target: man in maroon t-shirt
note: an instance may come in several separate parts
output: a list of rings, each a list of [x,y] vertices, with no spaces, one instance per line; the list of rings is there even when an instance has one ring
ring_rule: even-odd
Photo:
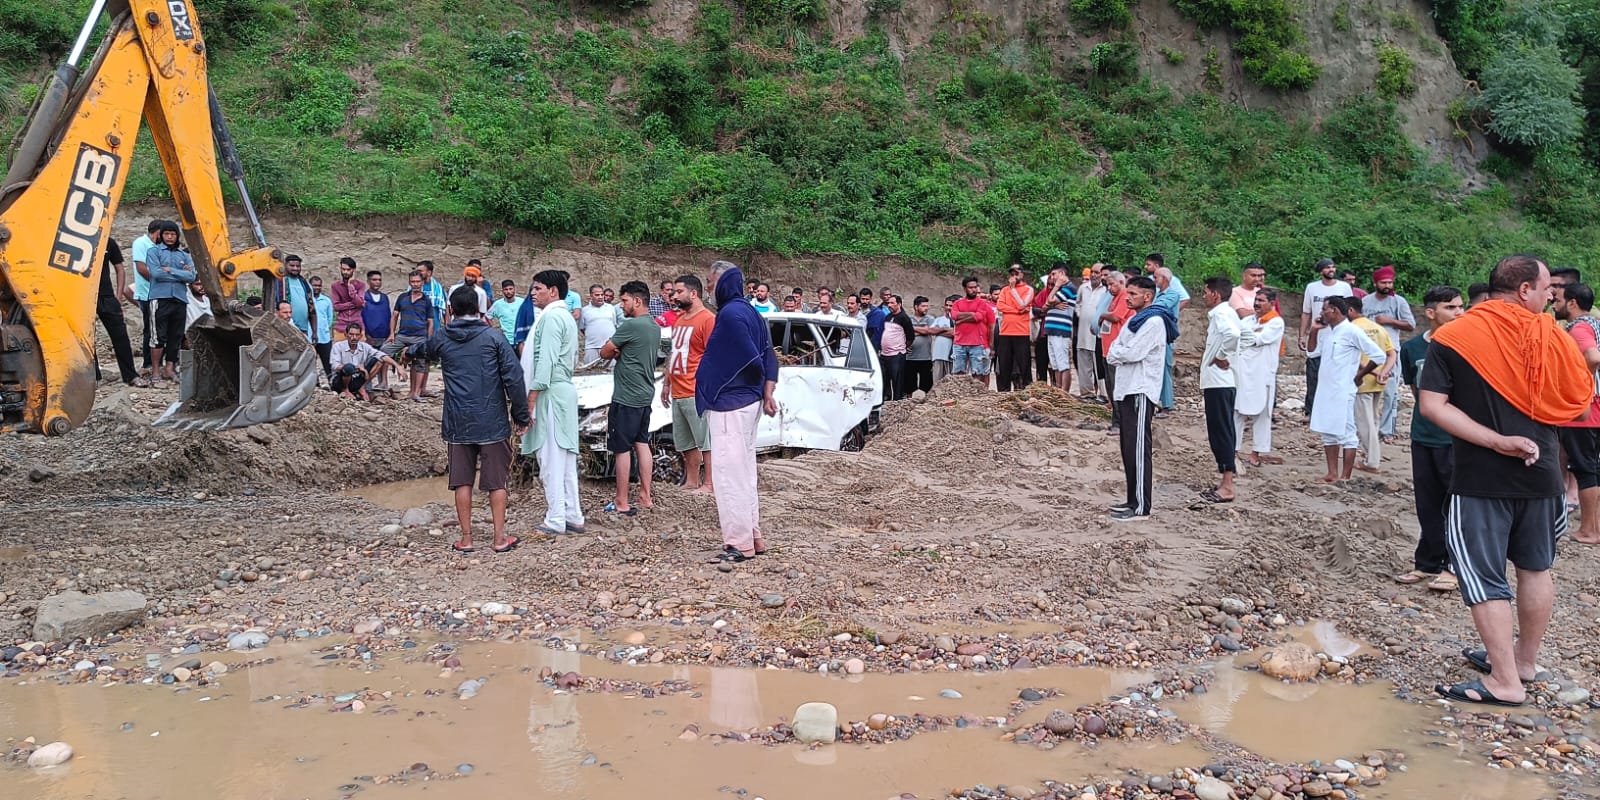
[[[970,374],[984,384],[988,384],[991,335],[996,323],[995,307],[979,295],[979,282],[976,277],[968,276],[961,281],[966,296],[955,301],[952,308],[952,319],[954,332],[951,359],[951,374]]]

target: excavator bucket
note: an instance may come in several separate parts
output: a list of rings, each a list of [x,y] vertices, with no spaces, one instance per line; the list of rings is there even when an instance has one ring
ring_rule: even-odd
[[[200,318],[186,333],[192,349],[181,352],[179,399],[154,424],[193,430],[219,430],[277,421],[293,414],[311,402],[321,364],[305,336],[292,325],[270,314],[255,313],[237,307]]]

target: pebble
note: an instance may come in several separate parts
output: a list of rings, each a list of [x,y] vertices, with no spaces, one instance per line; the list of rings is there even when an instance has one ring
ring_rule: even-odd
[[[1165,794],[1171,792],[1173,786],[1173,782],[1169,777],[1162,775],[1152,775],[1146,781],[1146,785],[1152,790],[1156,792]]]
[[[761,607],[770,609],[779,608],[785,604],[786,598],[780,594],[769,594],[761,596]]]
[[[1044,699],[1044,695],[1036,689],[1030,688],[1024,688],[1019,694],[1019,698],[1024,701],[1031,702],[1036,702]]]
[[[28,766],[32,768],[47,768],[57,766],[66,762],[72,758],[74,754],[73,748],[65,742],[55,742],[43,746],[33,751],[29,756],[27,762]]]
[[[479,611],[485,616],[492,617],[496,615],[509,615],[514,613],[514,608],[509,604],[497,602],[490,602],[482,604]]]
[[[844,663],[844,671],[849,674],[854,675],[862,674],[865,670],[865,665],[862,659],[858,658],[849,658]]]
[[[1067,735],[1077,730],[1077,723],[1074,717],[1058,709],[1050,712],[1043,724],[1046,730],[1055,735]]]
[[[172,675],[176,681],[181,683],[189,680],[192,676],[191,670],[183,667],[177,667],[172,670]]]
[[[1302,792],[1308,797],[1316,798],[1325,797],[1331,795],[1333,791],[1330,781],[1318,779],[1307,782],[1302,786]]]
[[[1097,715],[1090,715],[1084,722],[1082,727],[1085,733],[1096,736],[1104,734],[1108,728],[1108,724],[1104,719]]]
[[[396,536],[404,532],[404,529],[401,525],[392,523],[381,526],[379,530],[380,535],[387,536]]]
[[[939,693],[941,697],[948,699],[962,699],[962,694],[954,689],[942,689]]]
[[[474,765],[468,763],[464,763],[457,766],[456,771],[458,774],[465,775],[469,775],[473,773],[475,769]]]
[[[95,665],[94,662],[87,660],[81,660],[74,665],[74,671],[78,671],[81,672],[95,669]]]
[[[353,629],[353,634],[358,636],[373,635],[380,633],[384,630],[384,624],[379,620],[371,619],[356,624]]]
[[[220,662],[215,661],[206,666],[206,673],[213,675],[220,675],[224,674],[228,671],[228,667],[224,664]]]
[[[458,697],[463,700],[470,699],[478,693],[481,687],[483,682],[475,679],[470,679],[463,682],[458,686],[457,691]]]
[[[1254,605],[1240,599],[1228,597],[1223,597],[1219,602],[1219,607],[1223,612],[1237,616],[1251,613],[1254,609]]]
[[[933,646],[935,649],[947,652],[953,652],[957,649],[953,637],[946,635],[942,635],[934,638]]]
[[[1298,642],[1288,642],[1269,651],[1261,657],[1260,666],[1262,673],[1273,678],[1301,681],[1310,680],[1316,677],[1322,669],[1322,662],[1308,645]]]
[[[260,631],[246,631],[229,636],[227,645],[229,650],[240,651],[263,648],[271,641],[268,635]]]

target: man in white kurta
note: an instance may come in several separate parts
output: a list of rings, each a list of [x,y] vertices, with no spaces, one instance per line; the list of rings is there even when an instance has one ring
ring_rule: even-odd
[[[1250,453],[1245,460],[1252,466],[1283,463],[1281,458],[1271,455],[1272,413],[1275,406],[1275,386],[1285,325],[1274,305],[1277,298],[1276,291],[1268,287],[1259,287],[1253,297],[1253,313],[1241,321],[1241,335],[1238,369],[1239,382],[1235,406],[1235,416],[1238,451]],[[1245,450],[1245,430],[1248,425],[1252,435],[1251,449]]]
[[[1387,356],[1365,333],[1345,318],[1351,300],[1343,297],[1328,297],[1324,303],[1321,316],[1322,327],[1311,330],[1311,348],[1307,356],[1320,359],[1317,387],[1310,428],[1322,437],[1329,472],[1321,479],[1325,484],[1351,478],[1359,451],[1355,414],[1356,390],[1361,378],[1384,364]],[[1363,353],[1371,360],[1362,364]],[[1340,468],[1341,450],[1343,454],[1342,472]]]
[[[579,502],[577,477],[578,430],[576,389],[572,382],[578,335],[576,323],[571,315],[562,313],[539,313],[523,350],[522,364],[533,422],[523,441],[522,454],[536,454],[547,503],[546,517],[535,529],[548,535],[580,534],[586,532]],[[533,277],[532,300],[541,309],[564,302],[567,289],[565,274],[558,271],[543,271]]]

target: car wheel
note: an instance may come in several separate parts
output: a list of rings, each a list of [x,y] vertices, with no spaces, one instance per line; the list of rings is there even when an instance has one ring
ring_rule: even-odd
[[[686,468],[682,454],[674,450],[661,448],[654,450],[653,467],[653,479],[658,482],[669,483],[680,486],[684,484]]]
[[[853,452],[858,452],[865,448],[866,436],[866,429],[864,423],[853,428],[842,438],[839,449],[842,451]]]

